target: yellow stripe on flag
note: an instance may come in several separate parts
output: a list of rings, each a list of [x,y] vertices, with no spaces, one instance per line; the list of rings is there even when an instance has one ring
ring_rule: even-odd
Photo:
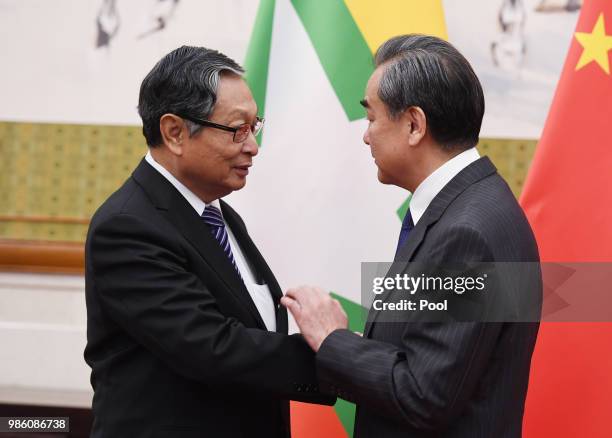
[[[345,3],[373,54],[384,41],[392,37],[398,35],[410,33],[421,33],[447,39],[447,32],[442,4],[442,0],[381,0],[377,1],[367,0],[345,0]]]

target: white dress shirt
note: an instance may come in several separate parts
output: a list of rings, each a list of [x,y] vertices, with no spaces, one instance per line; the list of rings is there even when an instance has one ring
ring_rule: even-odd
[[[238,243],[229,226],[225,223],[231,249],[237,266],[246,287],[261,317],[269,331],[276,331],[276,316],[274,303],[269,288],[266,284],[260,285],[256,283],[255,277]],[[174,186],[194,209],[199,216],[202,216],[207,204],[198,197],[177,179],[166,169],[161,165],[155,161],[149,150],[144,159]],[[210,204],[217,208],[222,214],[219,201],[218,199],[211,202]]]
[[[415,190],[410,201],[409,208],[415,226],[425,212],[431,202],[442,189],[460,172],[470,164],[480,158],[477,148],[473,147],[459,154],[443,164],[426,178],[421,183]]]

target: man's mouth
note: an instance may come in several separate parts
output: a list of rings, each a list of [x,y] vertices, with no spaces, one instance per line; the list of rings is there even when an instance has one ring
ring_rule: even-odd
[[[248,163],[242,165],[234,166],[234,168],[236,172],[239,176],[244,176],[248,175],[249,171],[249,169],[252,165],[252,163]]]

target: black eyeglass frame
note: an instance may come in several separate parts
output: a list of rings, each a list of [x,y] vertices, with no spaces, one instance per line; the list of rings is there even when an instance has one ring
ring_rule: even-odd
[[[182,114],[176,114],[176,115],[193,123],[203,126],[210,127],[223,130],[229,132],[233,132],[233,143],[240,143],[244,141],[248,137],[248,133],[244,139],[236,141],[236,137],[239,132],[243,132],[245,126],[249,126],[249,131],[255,136],[259,134],[263,128],[265,120],[265,118],[257,116],[256,119],[255,125],[247,124],[243,124],[236,128],[220,124],[207,120],[184,115]]]

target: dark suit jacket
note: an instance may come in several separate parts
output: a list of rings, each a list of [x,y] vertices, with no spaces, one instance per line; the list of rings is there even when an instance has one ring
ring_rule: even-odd
[[[276,308],[277,332],[268,332],[247,290],[205,223],[176,189],[160,174],[143,160],[123,186],[104,203],[93,217],[86,242],[86,298],[88,319],[86,361],[92,369],[91,382],[95,392],[93,403],[94,422],[92,438],[146,437],[286,437],[290,436],[288,399],[332,404],[336,399],[318,393],[313,353],[300,335],[287,336],[287,312],[279,303],[282,293],[274,276],[249,236],[241,217],[222,200],[221,205],[224,216],[258,278],[269,286]]]
[[[493,323],[473,322],[379,322],[375,321],[365,327],[364,339],[346,330],[335,330],[323,343],[316,357],[321,387],[330,387],[339,396],[357,403],[355,437],[454,437],[487,438],[520,437],[531,358],[538,329],[538,323],[497,322]],[[396,261],[459,262],[539,262],[536,243],[529,224],[511,191],[488,158],[483,157],[467,167],[454,177],[433,200],[397,255]],[[536,287],[522,293],[536,295],[536,302],[541,305],[541,278],[538,270],[533,282]]]

